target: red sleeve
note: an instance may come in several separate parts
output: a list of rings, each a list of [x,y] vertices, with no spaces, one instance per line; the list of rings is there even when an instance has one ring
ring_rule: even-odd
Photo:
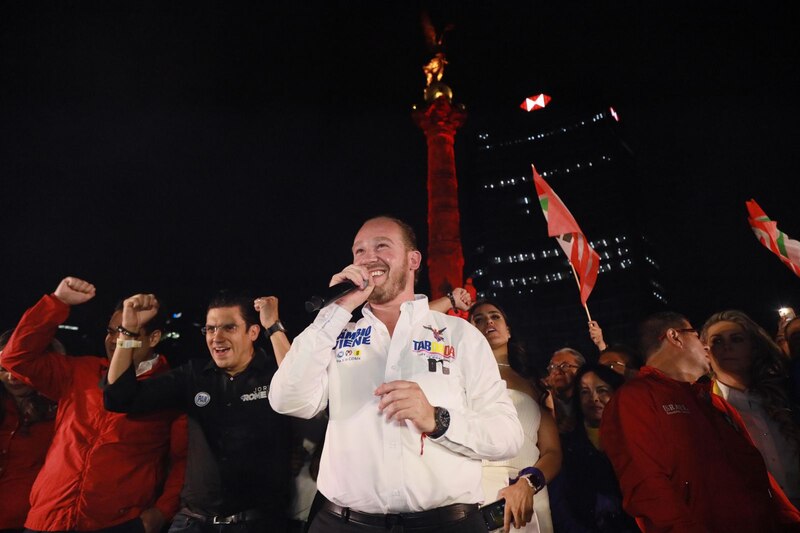
[[[681,495],[677,494],[668,477],[670,470],[664,459],[670,456],[663,451],[664,441],[663,430],[658,427],[658,418],[654,400],[649,392],[631,382],[619,390],[605,408],[601,425],[601,444],[615,470],[623,495],[623,507],[630,515],[635,517],[640,528],[647,532],[660,532],[677,531],[689,533],[705,532],[705,528],[693,519]]]
[[[173,421],[171,429],[170,444],[170,459],[169,470],[162,493],[155,505],[169,523],[174,515],[178,510],[180,502],[180,495],[184,482],[187,456],[188,440],[187,416],[183,413]]]
[[[57,402],[65,391],[71,387],[72,367],[68,358],[62,354],[48,351],[49,345],[55,336],[58,326],[66,320],[69,314],[69,307],[52,295],[46,295],[24,314],[2,352],[2,365],[16,377],[20,379],[43,395]]]

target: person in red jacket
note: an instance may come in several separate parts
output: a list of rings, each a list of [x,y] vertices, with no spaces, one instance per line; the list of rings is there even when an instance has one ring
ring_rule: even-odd
[[[759,452],[752,443],[738,413],[723,399],[711,393],[711,384],[706,375],[710,370],[707,348],[701,343],[698,333],[682,315],[668,312],[654,315],[643,322],[640,333],[643,352],[648,360],[638,376],[619,389],[605,409],[601,425],[601,443],[616,472],[623,495],[623,506],[644,532],[695,532],[750,531],[769,532],[800,531],[800,513],[794,508],[769,474]]]
[[[187,448],[186,418],[175,411],[135,417],[106,411],[103,406],[103,394],[99,384],[109,366],[108,359],[89,356],[71,357],[47,350],[58,326],[68,318],[70,307],[90,301],[96,295],[94,286],[78,278],[66,277],[52,294],[45,296],[24,314],[3,351],[0,364],[14,376],[52,400],[59,402],[53,442],[30,494],[31,507],[24,527],[34,531],[100,531],[157,533],[177,510],[184,477]],[[154,317],[131,342],[138,343],[134,353],[138,380],[167,371],[167,361],[154,351],[161,338],[161,322]],[[121,310],[116,310],[110,319],[106,341],[107,358],[111,357],[118,341],[118,328],[121,323]]]
[[[29,496],[32,485],[42,466],[53,437],[57,403],[42,396],[0,366],[0,496],[0,531],[6,533],[22,531],[24,522],[30,507]],[[8,331],[0,335],[0,354],[12,332]],[[54,339],[49,349],[64,353],[64,349],[60,342]]]

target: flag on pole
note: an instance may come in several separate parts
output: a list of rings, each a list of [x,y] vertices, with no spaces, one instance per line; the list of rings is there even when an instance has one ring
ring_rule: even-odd
[[[532,165],[534,181],[541,208],[548,225],[548,235],[555,238],[567,256],[569,261],[577,273],[581,302],[585,305],[597,279],[600,259],[598,254],[591,248],[585,236],[580,229],[576,221],[562,201]]]
[[[791,269],[796,275],[800,276],[800,242],[791,239],[777,228],[777,222],[771,220],[759,206],[753,198],[745,203],[749,213],[749,223],[758,240],[767,248],[779,257],[779,259]]]

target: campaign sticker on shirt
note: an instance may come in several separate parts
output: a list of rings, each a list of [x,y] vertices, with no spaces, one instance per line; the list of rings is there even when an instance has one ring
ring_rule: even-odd
[[[360,361],[362,356],[363,350],[361,349],[344,349],[336,352],[336,359],[337,363],[348,361]]]
[[[202,391],[196,394],[194,398],[195,404],[199,407],[204,407],[210,403],[211,397],[209,393]]]

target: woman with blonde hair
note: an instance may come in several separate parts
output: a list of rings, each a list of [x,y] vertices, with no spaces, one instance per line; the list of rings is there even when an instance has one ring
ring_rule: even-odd
[[[800,506],[800,427],[796,421],[797,408],[789,399],[786,359],[781,350],[767,332],[741,311],[729,310],[713,314],[702,327],[701,340],[708,346],[715,380],[714,392],[728,401],[739,412],[754,443],[761,453],[769,471],[795,506]]]

